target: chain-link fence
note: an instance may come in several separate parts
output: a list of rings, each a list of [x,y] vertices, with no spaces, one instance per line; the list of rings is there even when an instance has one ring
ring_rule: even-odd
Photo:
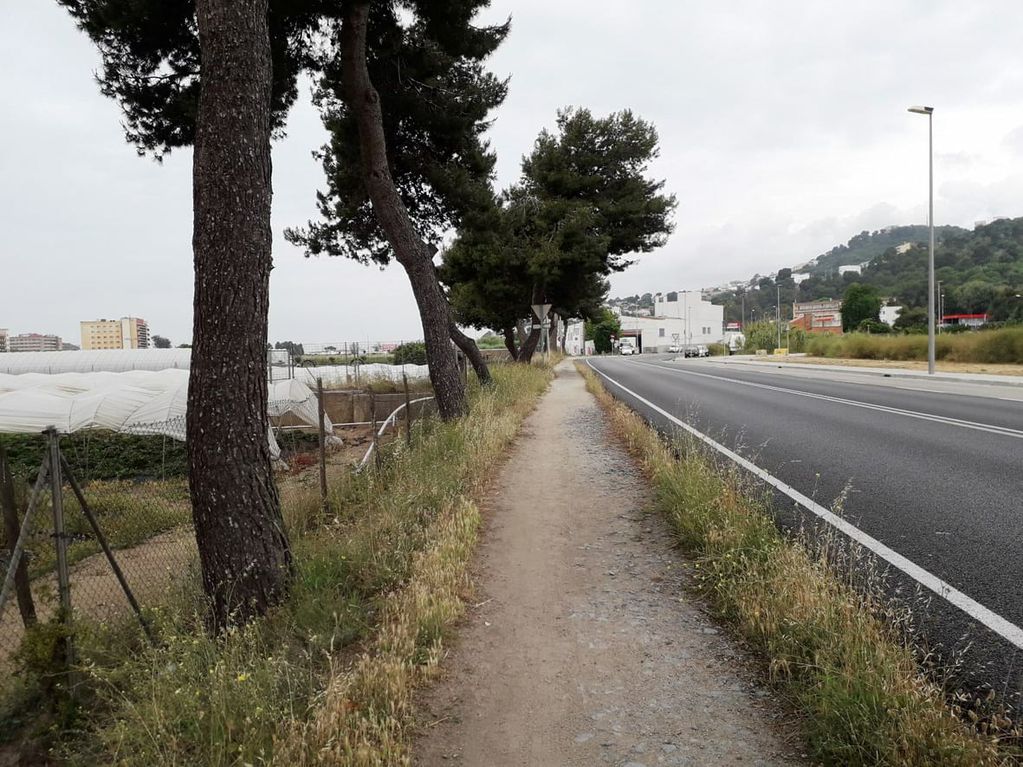
[[[91,433],[68,436],[47,434],[5,439],[0,445],[0,499],[5,523],[0,535],[0,575],[4,580],[0,621],[0,668],[9,667],[28,626],[64,614],[69,618],[111,622],[165,602],[166,591],[194,562],[196,554],[182,444],[163,435]]]
[[[125,427],[119,432],[88,430],[72,434],[0,435],[0,502],[4,523],[0,531],[0,669],[12,670],[27,626],[57,618],[103,623],[131,621],[133,612],[143,619],[148,609],[166,604],[169,591],[197,561],[187,480],[184,415]],[[381,441],[409,437],[411,423],[434,411],[431,392],[412,387],[406,378],[391,391],[320,390],[315,397],[306,389],[269,403],[271,451],[284,472],[277,477],[282,486],[308,483],[318,466],[323,501],[326,505],[328,472],[344,471],[368,462],[368,452]]]

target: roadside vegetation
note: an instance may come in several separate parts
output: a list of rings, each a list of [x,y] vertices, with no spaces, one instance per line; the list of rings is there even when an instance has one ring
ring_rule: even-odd
[[[681,438],[671,445],[626,406],[612,398],[589,367],[579,366],[588,386],[602,404],[614,428],[639,461],[654,488],[656,508],[668,519],[682,548],[694,563],[695,586],[716,614],[765,658],[770,677],[801,713],[806,742],[814,760],[831,765],[998,765],[1012,762],[1007,743],[1018,742],[1020,732],[1008,730],[1010,723],[996,714],[985,713],[984,702],[947,706],[943,690],[923,677],[903,629],[880,596],[852,586],[853,575],[835,568],[836,547],[783,538],[770,515],[769,502],[747,487],[738,475],[725,470],[694,441]]]
[[[840,336],[826,335],[814,335],[807,339],[805,349],[810,355],[834,358],[851,358],[881,360],[927,360],[927,336],[919,334],[895,335],[881,335],[858,333],[852,333]],[[1023,327],[1016,327],[957,333],[941,333],[936,338],[936,359],[954,362],[1023,364]]]
[[[5,682],[0,707],[0,735],[42,739],[62,761],[84,765],[397,764],[407,759],[412,691],[436,666],[445,632],[462,611],[462,600],[469,588],[465,570],[476,541],[481,516],[477,504],[499,459],[552,377],[549,368],[535,365],[496,365],[493,387],[471,386],[469,415],[450,423],[428,418],[415,424],[411,449],[402,439],[387,443],[380,466],[359,474],[346,472],[331,480],[329,513],[324,513],[314,486],[285,498],[283,513],[294,553],[295,577],[289,597],[265,616],[215,637],[202,629],[207,607],[197,571],[183,575],[170,602],[149,614],[160,641],[156,648],[143,644],[135,625],[79,624],[78,687],[74,706],[64,697],[46,707],[41,691],[64,683],[53,659],[62,634],[49,623],[30,633],[19,656],[19,673]]]

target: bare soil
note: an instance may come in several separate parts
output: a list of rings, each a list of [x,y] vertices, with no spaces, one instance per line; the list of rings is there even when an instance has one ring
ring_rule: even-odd
[[[190,527],[182,527],[159,534],[136,546],[115,551],[114,555],[138,602],[144,606],[160,604],[163,593],[193,557],[195,550],[194,536]],[[99,552],[70,567],[71,598],[74,610],[95,620],[109,620],[128,611],[130,606],[104,555]],[[0,621],[0,670],[5,670],[11,653],[20,645],[24,630],[16,600],[12,597]],[[57,581],[55,572],[32,580],[31,586],[38,620],[45,621],[52,617],[57,605]]]
[[[771,356],[767,358],[772,362],[785,362],[854,367],[867,367],[921,371],[927,371],[927,362],[915,360],[877,360],[805,356],[799,357]],[[936,360],[936,369],[941,372],[1000,375],[1011,376],[1023,376],[1023,365],[1016,364],[955,362]]]
[[[786,765],[803,763],[788,713],[755,679],[744,652],[716,627],[687,589],[690,574],[661,518],[648,512],[649,492],[634,462],[608,430],[600,410],[573,367],[562,364],[553,387],[529,419],[498,480],[488,509],[476,570],[478,593],[454,648],[442,664],[442,679],[423,695],[415,752],[417,765],[523,766],[554,765]]]

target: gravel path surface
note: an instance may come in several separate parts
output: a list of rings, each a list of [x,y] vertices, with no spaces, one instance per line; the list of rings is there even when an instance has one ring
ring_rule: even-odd
[[[646,512],[649,494],[631,459],[609,433],[600,410],[572,365],[565,363],[547,396],[527,421],[494,489],[476,567],[477,597],[450,655],[443,662],[443,677],[420,701],[420,728],[415,750],[418,765],[516,766],[591,765],[801,765],[797,735],[782,708],[754,682],[743,652],[717,629],[686,590],[687,568],[661,519]]]

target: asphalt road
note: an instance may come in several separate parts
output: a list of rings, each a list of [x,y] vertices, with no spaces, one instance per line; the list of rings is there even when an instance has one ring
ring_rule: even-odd
[[[842,517],[870,536],[1013,624],[1023,627],[1023,404],[1020,389],[912,380],[901,381],[816,371],[792,371],[691,360],[677,361],[645,355],[637,358],[606,357],[591,360],[594,367],[636,394],[687,423],[828,509],[840,501]],[[1018,699],[1023,688],[1023,654],[1020,649],[937,596],[928,605],[914,604],[925,640],[945,654],[964,652],[964,684],[988,684]],[[671,427],[664,416],[613,385],[608,388],[658,426]],[[776,507],[782,524],[791,524],[792,501],[779,495]],[[892,588],[907,594],[917,583],[896,571]]]

